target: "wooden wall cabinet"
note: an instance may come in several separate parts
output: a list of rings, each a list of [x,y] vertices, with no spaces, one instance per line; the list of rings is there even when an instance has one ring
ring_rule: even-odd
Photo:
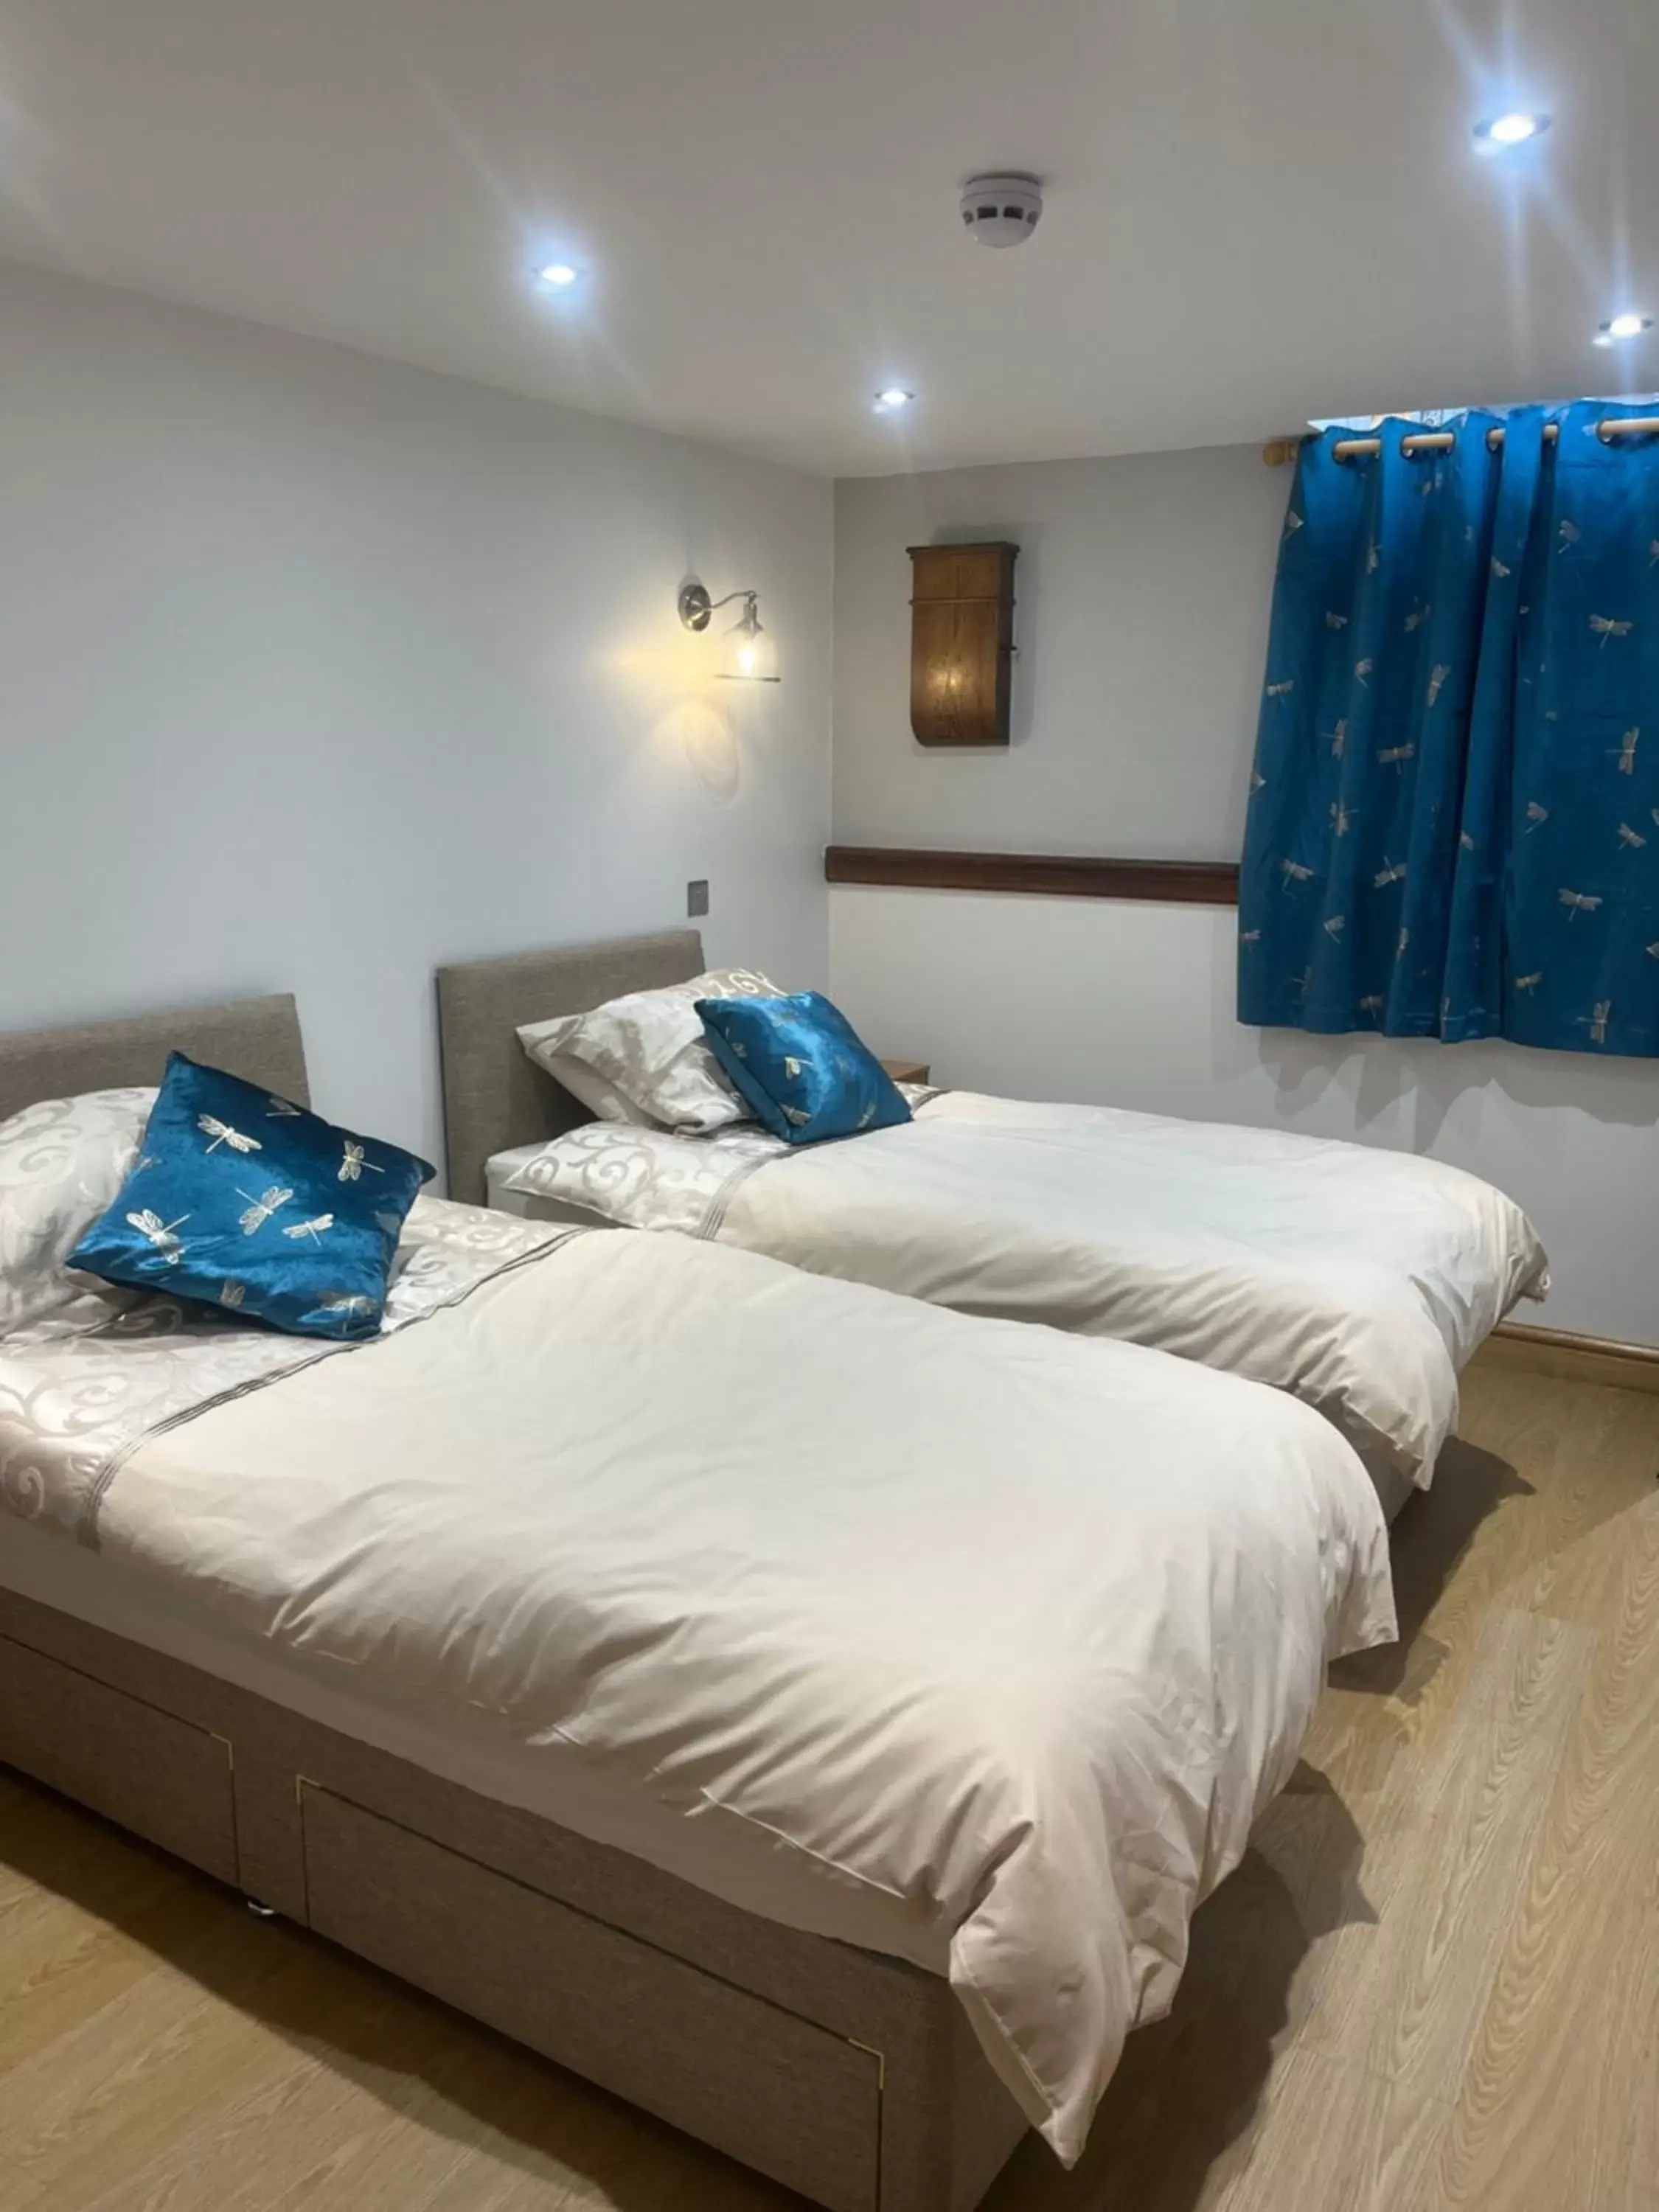
[[[1009,744],[1014,566],[1018,547],[1005,542],[910,547],[913,565],[911,692],[911,726],[917,741],[930,746],[1006,746]]]

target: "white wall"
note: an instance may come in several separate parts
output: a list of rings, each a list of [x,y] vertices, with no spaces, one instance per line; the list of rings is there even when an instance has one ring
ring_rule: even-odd
[[[1242,831],[1277,547],[1289,483],[1249,447],[842,481],[836,499],[835,823],[838,842],[1196,859],[1237,858]],[[945,752],[917,745],[908,727],[910,544],[1000,537],[1017,543],[1012,744],[1006,750]]]
[[[712,879],[708,948],[809,982],[824,975],[832,496],[828,482],[458,381],[0,263],[0,1028],[99,1016],[277,988],[297,992],[319,1103],[333,1115],[441,1156],[431,972],[441,960],[666,925],[684,915],[688,877]],[[785,653],[785,684],[757,693],[706,680],[707,654],[678,627],[673,596],[693,569],[716,592],[753,584]]]
[[[1288,482],[1252,448],[842,483],[836,497],[835,826],[837,841],[1191,858],[1237,856],[1277,548]],[[881,1052],[932,1059],[937,1080],[972,1087],[1277,1126],[1419,1151],[1488,1176],[1528,1207],[1552,1250],[1557,1286],[1547,1309],[1522,1316],[1589,1333],[1659,1344],[1659,1065],[1486,1045],[1451,1047],[1370,1038],[1330,1039],[1241,1027],[1233,1018],[1234,913],[1213,908],[843,888],[831,894],[831,990]],[[908,732],[908,544],[984,534],[1018,542],[1015,744],[996,757],[924,751]]]

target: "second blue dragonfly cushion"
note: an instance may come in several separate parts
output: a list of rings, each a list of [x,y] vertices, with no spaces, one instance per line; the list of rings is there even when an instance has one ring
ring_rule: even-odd
[[[815,991],[785,996],[702,1000],[696,1004],[710,1046],[732,1084],[764,1127],[793,1146],[890,1127],[912,1119],[908,1106],[879,1063],[834,1004]]]

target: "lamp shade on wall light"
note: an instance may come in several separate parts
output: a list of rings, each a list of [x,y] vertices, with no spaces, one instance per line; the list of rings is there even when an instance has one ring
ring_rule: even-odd
[[[736,620],[720,640],[715,675],[724,680],[749,683],[777,683],[781,680],[775,642],[759,618],[757,592],[741,589],[713,601],[702,584],[693,580],[682,586],[677,607],[684,627],[700,633],[709,629],[714,612],[735,601],[742,602]]]
[[[775,641],[760,622],[756,599],[750,594],[736,622],[722,641],[718,676],[729,680],[778,683],[780,676]]]

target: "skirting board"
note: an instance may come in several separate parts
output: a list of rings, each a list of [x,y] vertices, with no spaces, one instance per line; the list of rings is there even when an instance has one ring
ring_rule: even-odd
[[[1489,1364],[1544,1373],[1568,1379],[1659,1394],[1659,1346],[1636,1344],[1505,1321],[1499,1325],[1480,1355]]]

